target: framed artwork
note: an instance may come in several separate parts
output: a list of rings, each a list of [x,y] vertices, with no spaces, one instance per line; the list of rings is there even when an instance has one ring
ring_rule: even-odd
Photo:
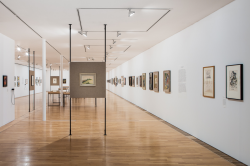
[[[126,77],[124,77],[124,85],[126,85]]]
[[[119,79],[119,84],[121,84],[121,79]]]
[[[153,89],[155,92],[159,92],[159,72],[153,72]]]
[[[149,75],[149,90],[153,90],[153,72],[150,72]]]
[[[17,77],[17,81],[20,81],[20,77],[18,75]]]
[[[138,87],[138,75],[136,78],[136,84]]]
[[[16,76],[14,76],[14,81],[16,81]]]
[[[135,76],[132,76],[132,87],[135,87]]]
[[[204,97],[215,98],[215,66],[209,66],[207,67],[203,67],[203,95]]]
[[[66,84],[66,79],[63,79],[63,84]]]
[[[163,71],[163,91],[166,93],[170,93],[171,91],[171,71],[170,70],[167,70]]]
[[[233,65],[227,65],[226,68],[226,98],[231,99],[239,100],[243,100],[243,64],[237,64]]]
[[[79,73],[80,86],[96,86],[96,73]]]
[[[129,86],[132,86],[132,76],[130,76],[129,79]]]
[[[14,87],[16,87],[17,86],[15,81],[14,83]]]
[[[53,78],[52,82],[53,80],[53,84],[57,84],[57,78]]]
[[[146,90],[146,73],[142,73],[142,89],[145,90]]]
[[[3,75],[3,87],[7,87],[8,83],[8,79],[7,75]]]
[[[31,75],[31,86],[34,86],[34,75]]]
[[[121,86],[124,87],[124,76],[121,76]]]
[[[38,85],[38,77],[37,76],[35,80],[37,87]]]
[[[29,84],[28,83],[28,79],[25,79],[25,85]]]
[[[142,76],[140,74],[139,78],[140,76],[140,82],[139,80],[140,84],[140,87],[142,87]]]
[[[20,82],[17,82],[17,87],[20,87]]]

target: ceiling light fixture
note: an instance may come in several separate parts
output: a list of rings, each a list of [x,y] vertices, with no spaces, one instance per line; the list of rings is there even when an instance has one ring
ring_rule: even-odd
[[[112,49],[113,48],[110,44],[110,49]]]
[[[28,52],[24,53],[28,56],[29,55]]]
[[[86,37],[87,37],[87,31],[78,31],[78,33]]]
[[[17,58],[19,60],[21,56],[19,54]]]
[[[128,17],[132,17],[135,13],[135,11],[131,11],[131,9],[127,9],[129,10]]]
[[[87,47],[87,49],[90,49],[90,45],[85,47]]]
[[[117,35],[118,38],[121,34],[121,32],[120,34],[118,30]]]
[[[116,42],[113,38],[113,44],[117,43]]]
[[[21,51],[21,49],[18,45],[17,50],[20,51]]]

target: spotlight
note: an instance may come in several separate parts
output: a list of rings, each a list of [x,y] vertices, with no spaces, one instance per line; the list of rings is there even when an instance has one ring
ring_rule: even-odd
[[[21,49],[18,45],[17,50],[20,51],[21,51]]]
[[[89,48],[90,50],[90,46],[86,46],[88,50]]]
[[[110,49],[112,49],[113,48],[110,44]]]
[[[87,37],[87,31],[79,31],[78,33],[86,37]]]
[[[129,10],[128,17],[132,17],[135,13],[135,11],[131,11],[131,9],[127,9]]]
[[[120,34],[118,30],[117,35],[118,38],[121,34],[121,32]]]
[[[24,53],[28,56],[29,55],[28,52]]]
[[[17,58],[19,60],[21,56],[19,54]]]
[[[116,42],[113,38],[113,44],[117,43]]]

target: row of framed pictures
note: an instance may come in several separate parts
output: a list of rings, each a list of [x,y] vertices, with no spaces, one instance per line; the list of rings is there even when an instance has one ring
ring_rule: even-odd
[[[239,100],[243,100],[243,64],[237,64],[233,65],[227,65],[226,68],[226,98],[231,99]],[[209,66],[207,67],[203,67],[203,96],[206,97],[211,98],[215,98],[215,66]],[[129,86],[134,87],[135,87],[135,83],[138,86],[142,87],[143,90],[146,90],[146,73],[141,73],[143,74],[137,77],[133,76],[129,76]],[[159,72],[157,71],[155,72],[150,72],[149,75],[149,90],[152,90],[156,92],[159,92]],[[166,94],[171,92],[171,72],[170,70],[167,70],[163,71],[163,90]],[[119,82],[120,83],[122,87],[127,84],[126,83],[126,77],[122,76],[120,80],[116,77],[109,80],[106,81],[117,86]]]
[[[20,76],[14,76],[14,87],[20,87]]]

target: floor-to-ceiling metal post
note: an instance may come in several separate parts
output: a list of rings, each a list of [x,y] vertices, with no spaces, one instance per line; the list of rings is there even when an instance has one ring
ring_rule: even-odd
[[[35,76],[35,51],[33,51],[33,64],[34,78]],[[35,86],[34,84],[33,98],[33,110],[35,110]]]
[[[44,39],[42,39],[42,81],[43,79],[42,86],[42,101],[43,117],[43,121],[46,121],[46,40]]]
[[[69,24],[69,30],[70,30],[69,34],[70,32],[69,36],[70,34],[69,38],[70,42],[69,41],[70,55],[70,64],[71,62],[71,25],[73,24]],[[70,97],[70,135],[72,135],[71,130],[71,94]],[[69,69],[69,76],[70,74],[70,67]],[[70,80],[69,79],[69,81],[70,81]]]
[[[30,111],[30,88],[32,79],[30,82],[30,49],[28,49],[28,53],[29,65],[29,69],[28,67],[29,71],[29,113]]]
[[[104,24],[104,30],[105,30],[105,63],[106,63],[106,24]],[[106,96],[105,96],[105,130],[104,130],[104,135],[106,135]],[[105,84],[106,84],[106,81],[105,81]],[[105,68],[105,70],[107,69]],[[107,75],[105,74],[105,76]],[[106,73],[106,72],[105,72]],[[106,79],[105,79],[106,80]]]
[[[50,79],[51,79],[51,65],[50,67]],[[51,82],[50,84],[50,92],[51,90]],[[50,81],[51,81],[51,80],[50,80]]]

